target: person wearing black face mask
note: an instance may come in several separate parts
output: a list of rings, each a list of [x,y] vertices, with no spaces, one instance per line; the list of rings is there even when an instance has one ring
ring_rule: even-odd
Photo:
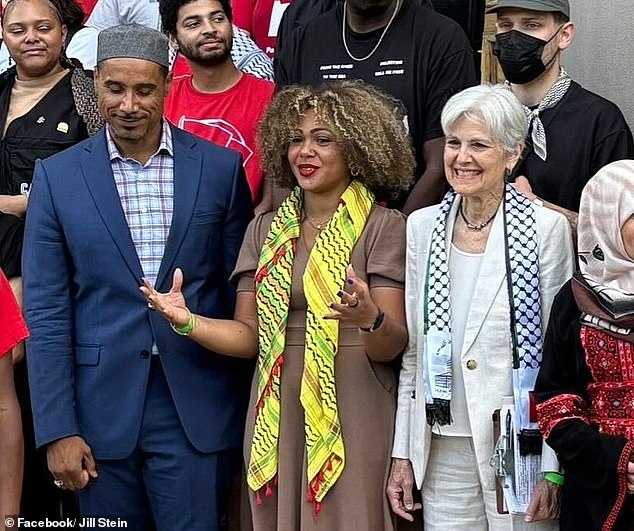
[[[489,11],[497,14],[497,32],[494,50],[511,90],[524,106],[530,124],[525,151],[512,174],[517,187],[529,197],[565,214],[574,228],[582,189],[587,182],[600,168],[616,160],[634,158],[634,142],[629,128],[621,112],[615,104],[583,88],[571,78],[561,66],[561,53],[570,46],[575,34],[575,25],[570,20],[569,0],[500,0]]]
[[[546,64],[544,64],[543,56],[546,46],[557,37],[564,25],[561,25],[552,37],[546,41],[514,29],[500,34],[496,38],[494,46],[494,53],[497,57],[508,81],[515,84],[526,84],[532,82],[546,72],[558,57],[558,53],[553,54]]]

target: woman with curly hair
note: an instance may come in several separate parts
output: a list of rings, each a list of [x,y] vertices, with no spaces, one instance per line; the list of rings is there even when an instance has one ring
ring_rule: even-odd
[[[362,529],[366,531],[390,531],[395,528],[384,493],[389,467],[396,402],[396,377],[392,363],[407,343],[404,313],[405,216],[374,203],[376,191],[397,192],[407,187],[413,172],[414,160],[400,112],[392,100],[361,82],[344,82],[317,90],[301,87],[288,87],[274,98],[259,129],[259,143],[265,173],[292,190],[277,211],[260,215],[250,223],[234,273],[239,289],[234,321],[211,320],[191,314],[181,293],[182,273],[176,269],[172,291],[160,295],[147,283],[142,289],[151,305],[166,317],[178,333],[184,333],[213,351],[237,357],[257,357],[257,370],[253,381],[244,450],[254,531]]]

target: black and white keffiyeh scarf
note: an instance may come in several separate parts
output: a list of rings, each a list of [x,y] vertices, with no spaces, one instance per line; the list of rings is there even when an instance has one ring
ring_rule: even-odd
[[[506,270],[513,351],[513,382],[517,430],[534,430],[537,425],[530,422],[529,394],[533,389],[542,359],[542,329],[538,250],[535,210],[533,204],[510,185],[506,185],[504,200],[501,209],[503,214],[506,246]],[[427,419],[429,424],[445,425],[451,423],[450,403],[452,390],[452,341],[450,295],[450,280],[447,247],[447,219],[457,195],[452,189],[444,197],[432,231],[424,289],[423,308],[425,338],[424,345],[424,373]]]
[[[538,157],[543,161],[547,161],[547,142],[545,129],[540,117],[542,112],[556,106],[566,94],[571,84],[571,79],[562,67],[557,80],[534,109],[522,104],[528,121],[530,135],[532,140],[533,150]]]

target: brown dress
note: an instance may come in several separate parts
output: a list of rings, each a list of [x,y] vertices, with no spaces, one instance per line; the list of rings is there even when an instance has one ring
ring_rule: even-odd
[[[384,492],[390,465],[396,404],[397,368],[395,364],[376,363],[369,360],[360,341],[358,329],[342,324],[339,337],[339,349],[336,359],[335,372],[338,406],[345,449],[345,467],[340,477],[324,498],[318,516],[313,513],[313,504],[306,500],[307,487],[304,424],[304,412],[299,400],[305,340],[305,313],[307,305],[302,286],[302,276],[308,260],[308,250],[302,238],[298,241],[293,270],[292,288],[281,384],[281,414],[279,444],[278,485],[269,499],[262,494],[263,504],[258,506],[253,492],[248,488],[249,502],[254,531],[336,531],[340,530],[391,531],[396,527]],[[373,287],[404,287],[405,219],[401,213],[376,206],[370,213],[365,229],[353,250],[351,261],[357,275]],[[233,277],[239,279],[238,291],[253,291],[253,278],[261,249],[274,213],[268,213],[255,218],[248,228]],[[254,424],[257,395],[257,378],[253,379],[245,434],[244,459],[248,466]],[[342,289],[346,281],[341,278]]]

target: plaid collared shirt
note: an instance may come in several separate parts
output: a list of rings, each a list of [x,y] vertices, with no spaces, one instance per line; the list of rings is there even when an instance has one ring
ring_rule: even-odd
[[[145,277],[155,284],[171,224],[173,211],[174,175],[174,163],[171,128],[164,119],[160,143],[157,150],[144,165],[134,159],[126,158],[120,153],[111,136],[108,125],[106,129],[107,144],[114,178],[129,228]]]

